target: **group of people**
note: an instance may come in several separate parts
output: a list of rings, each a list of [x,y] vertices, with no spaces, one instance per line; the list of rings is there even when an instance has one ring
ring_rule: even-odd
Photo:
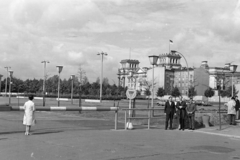
[[[240,103],[238,99],[238,96],[234,96],[236,97],[232,97],[231,99],[227,104],[227,112],[229,119],[228,117],[229,121],[229,124],[232,125],[236,125],[236,121],[234,120],[239,119],[239,113]]]
[[[182,98],[184,97],[179,97],[179,101],[178,102],[175,98],[175,101],[173,101],[171,95],[168,100],[165,104],[164,113],[166,114],[165,129],[165,130],[169,129],[172,130],[173,128],[173,121],[174,115],[176,115],[178,120],[179,125],[178,126],[179,130],[183,130],[187,128],[191,130],[194,130],[195,128],[194,122],[195,123],[194,117],[195,119],[196,104],[194,103],[192,98],[191,97],[189,103],[185,103],[187,102]],[[188,126],[186,126],[186,125],[188,121]],[[169,124],[169,128],[168,129],[168,124]],[[169,123],[170,122],[170,125]]]

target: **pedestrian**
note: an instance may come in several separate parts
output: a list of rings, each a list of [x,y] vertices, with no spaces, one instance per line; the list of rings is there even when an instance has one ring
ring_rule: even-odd
[[[238,99],[238,96],[235,96],[235,100],[236,104],[235,106],[236,114],[236,119],[239,119],[239,113],[240,103]]]
[[[177,128],[180,129],[180,122],[179,124],[180,120],[179,122],[180,114],[179,109],[178,105],[179,107],[179,101],[176,97],[174,102],[176,114],[177,121],[176,123],[178,124],[175,124],[179,127]]]
[[[187,107],[186,103],[183,99],[183,97],[179,97],[180,101],[178,102],[176,106],[177,110],[177,114],[179,117],[179,123],[180,125],[179,130],[184,130],[185,128],[186,111],[186,107]]]
[[[164,112],[166,116],[165,126],[165,130],[167,130],[168,128],[168,124],[170,120],[170,128],[169,128],[170,130],[174,129],[172,127],[173,119],[175,112],[175,106],[173,100],[172,102],[172,97],[170,96],[168,100],[165,104]]]
[[[35,115],[34,117],[35,107],[34,102],[32,100],[35,98],[33,97],[35,96],[31,95],[30,94],[29,99],[27,102],[25,102],[23,109],[24,107],[24,111],[23,124],[26,126],[25,135],[29,135],[30,133],[31,126],[35,125]]]
[[[227,104],[228,108],[228,112],[227,112],[229,119],[229,124],[231,125],[235,125],[235,121],[236,109],[235,108],[236,104],[235,99],[233,96],[231,99]]]
[[[189,124],[189,128],[190,130],[194,130],[195,128],[195,123],[194,125],[195,121],[195,117],[196,105],[193,101],[193,98],[191,97],[188,105],[187,106],[186,110],[187,112],[188,120]]]

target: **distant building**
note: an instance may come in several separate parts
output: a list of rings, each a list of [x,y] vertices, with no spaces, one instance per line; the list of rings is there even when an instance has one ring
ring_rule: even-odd
[[[206,61],[202,61],[200,68],[182,67],[180,63],[181,56],[175,52],[160,54],[157,65],[154,68],[154,89],[155,95],[159,87],[163,87],[167,94],[171,94],[174,87],[178,87],[179,90],[182,95],[187,95],[189,87],[194,87],[197,94],[203,96],[205,91],[210,87],[216,90],[219,88],[224,89],[232,85],[232,75],[233,77],[233,84],[240,84],[240,72],[234,72],[234,77],[230,70],[230,64],[227,64],[223,67],[209,67],[208,62]],[[134,88],[142,92],[143,95],[145,89],[151,86],[152,81],[153,71],[152,67],[148,68],[146,67],[140,68],[139,65],[140,62],[137,60],[125,59],[120,62],[121,66],[118,70],[119,86],[125,87],[129,87]],[[133,72],[132,78],[128,73]]]

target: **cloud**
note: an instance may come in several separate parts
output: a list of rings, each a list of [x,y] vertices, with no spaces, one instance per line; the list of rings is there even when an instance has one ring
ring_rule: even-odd
[[[10,13],[12,20],[19,24],[26,26],[26,25],[30,25],[40,27],[46,29],[53,30],[58,30],[76,28],[80,28],[90,21],[97,21],[101,20],[101,16],[102,16],[101,12],[95,4],[90,0],[77,0],[73,1],[63,0],[51,0],[53,1],[44,0],[40,1],[36,0],[15,0],[11,5],[10,9]]]
[[[225,41],[228,41],[238,43],[240,42],[240,1],[238,1],[238,2],[235,9],[231,12],[226,12],[216,15],[212,18],[212,22],[211,24],[212,30],[214,33]]]

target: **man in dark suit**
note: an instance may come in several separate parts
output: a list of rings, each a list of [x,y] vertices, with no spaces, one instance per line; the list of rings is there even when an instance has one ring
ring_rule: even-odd
[[[172,102],[172,98],[170,95],[169,99],[165,104],[164,113],[166,114],[165,129],[166,131],[168,128],[168,123],[170,119],[170,128],[168,129],[173,129],[172,126],[173,121],[173,117],[175,113],[175,106],[173,100]]]
[[[179,130],[184,130],[185,128],[186,111],[186,107],[187,107],[186,103],[181,96],[180,98],[179,96],[180,101],[176,103],[178,104],[175,106],[177,110],[177,113],[179,121],[180,126]]]
[[[235,96],[235,100],[236,104],[235,106],[236,114],[236,119],[239,119],[239,115],[240,103],[238,99],[238,96]]]

